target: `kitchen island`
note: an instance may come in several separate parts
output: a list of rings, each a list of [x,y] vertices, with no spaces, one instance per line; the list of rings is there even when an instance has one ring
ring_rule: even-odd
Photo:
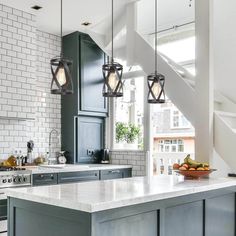
[[[62,236],[66,235],[71,236],[162,236],[235,236],[235,202],[236,180],[231,178],[219,179],[185,180],[181,177],[175,176],[161,176],[159,177],[142,177],[82,183],[15,189],[8,190],[7,193],[9,204],[8,208],[9,220],[8,228],[9,232],[9,236],[55,236],[53,235]]]

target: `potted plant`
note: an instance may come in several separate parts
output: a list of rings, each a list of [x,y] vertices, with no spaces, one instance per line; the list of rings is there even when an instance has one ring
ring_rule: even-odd
[[[125,139],[128,145],[129,144],[130,144],[135,142],[138,138],[140,134],[140,129],[139,127],[135,125],[130,123],[128,126],[128,133],[127,131]]]
[[[119,143],[123,143],[121,142],[125,141],[125,138],[128,131],[128,128],[126,124],[122,122],[117,122],[116,125],[116,142]]]
[[[123,143],[124,144],[120,146],[123,147],[126,149],[135,149],[136,147],[135,141],[137,141],[140,134],[140,127],[130,123],[128,124],[121,122],[117,122],[116,125],[116,141],[118,145]]]

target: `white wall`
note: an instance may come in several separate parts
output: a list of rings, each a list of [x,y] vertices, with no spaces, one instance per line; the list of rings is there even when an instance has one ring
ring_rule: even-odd
[[[35,118],[35,120],[23,121],[18,120],[0,119],[0,159],[6,158],[15,149],[21,149],[23,153],[26,153],[26,142],[31,139],[35,141],[35,153],[45,153],[48,149],[48,138],[50,129],[55,128],[60,129],[60,96],[50,95],[50,89],[51,75],[49,62],[51,58],[59,54],[60,50],[60,38],[54,35],[38,31],[36,28],[36,20],[35,16],[6,6],[0,5],[0,116],[11,117]],[[55,138],[54,141],[54,150],[59,150],[60,146]]]
[[[158,0],[158,30],[162,30],[165,29],[170,28],[176,25],[179,25],[193,21],[194,21],[194,4],[195,0],[192,1],[192,7],[189,7],[190,0]],[[138,31],[145,34],[154,32],[154,9],[155,11],[154,4],[154,0],[140,0],[138,3]]]
[[[214,25],[213,29],[214,55],[214,69],[215,89],[221,92],[221,93],[235,102],[236,102],[236,95],[235,91],[236,87],[236,82],[235,78],[236,72],[236,29],[235,25],[236,19],[236,0],[229,0],[225,1],[221,0],[214,0]]]

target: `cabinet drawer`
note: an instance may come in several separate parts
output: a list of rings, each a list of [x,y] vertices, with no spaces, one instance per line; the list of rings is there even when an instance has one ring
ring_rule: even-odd
[[[90,181],[99,180],[99,171],[85,171],[81,172],[77,172],[61,173],[58,174],[58,183],[71,183],[75,182]]]
[[[115,179],[131,177],[131,169],[115,169],[111,170],[101,170],[101,172],[100,179],[102,180]]]
[[[47,173],[43,174],[34,174],[33,177],[33,184],[34,186],[47,185],[52,185],[57,184],[58,180],[57,180],[58,178],[57,173]]]

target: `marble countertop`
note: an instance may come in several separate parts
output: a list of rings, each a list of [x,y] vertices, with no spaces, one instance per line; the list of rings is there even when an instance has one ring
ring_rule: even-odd
[[[103,164],[65,164],[67,165],[63,166],[58,165],[58,167],[53,166],[43,167],[44,166],[28,167],[27,169],[31,170],[33,175],[34,174],[53,173],[68,172],[87,171],[99,170],[120,169],[132,168],[132,165],[121,165]]]
[[[57,206],[91,213],[110,209],[128,206],[148,202],[176,197],[213,190],[236,186],[236,179],[230,178],[193,180],[185,180],[181,177],[175,176],[160,176],[156,177],[138,177],[132,178],[89,182],[49,186],[9,189],[5,192],[7,196],[35,202]]]

